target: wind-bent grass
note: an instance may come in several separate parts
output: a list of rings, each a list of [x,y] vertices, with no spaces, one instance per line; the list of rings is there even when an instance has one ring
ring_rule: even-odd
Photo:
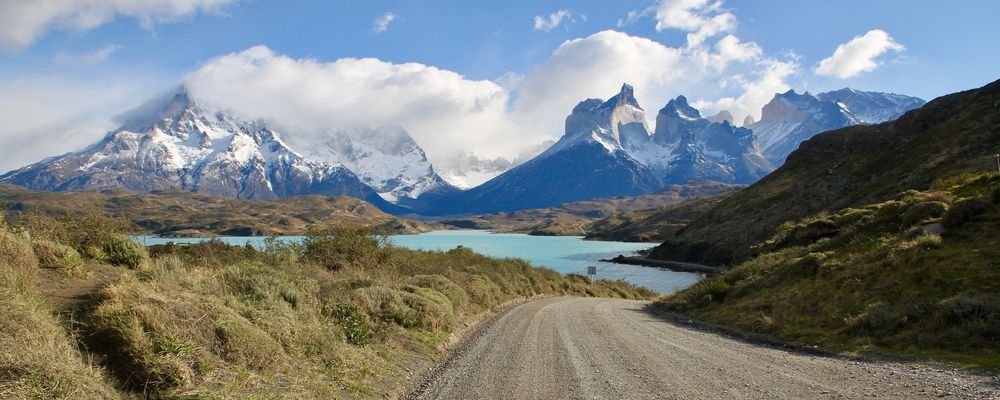
[[[966,366],[1000,369],[1000,270],[996,261],[1000,259],[1000,195],[993,196],[1000,188],[1000,174],[965,176],[942,185],[943,191],[901,193],[897,199],[859,209],[846,209],[832,215],[819,215],[786,225],[770,240],[759,245],[760,255],[717,276],[658,302],[660,306],[709,321],[767,335],[853,352],[881,351],[952,361]],[[937,233],[941,222],[946,228],[943,234]]]
[[[77,350],[73,339],[59,324],[48,307],[36,293],[34,283],[38,262],[33,252],[31,243],[26,237],[9,232],[0,223],[0,398],[9,399],[32,398],[49,398],[66,399],[89,398],[97,399],[118,398],[117,394],[99,370],[86,364]]]
[[[0,397],[115,397],[119,393],[156,397],[254,398],[294,397],[299,398],[383,397],[402,394],[409,371],[425,368],[444,353],[444,344],[478,318],[513,301],[540,295],[567,295],[651,298],[653,293],[622,282],[601,281],[591,286],[585,278],[533,267],[523,260],[489,258],[460,247],[446,252],[413,251],[390,246],[372,229],[358,226],[313,230],[302,245],[269,240],[262,249],[211,242],[187,246],[155,246],[148,251],[125,237],[120,229],[99,234],[80,229],[67,234],[57,226],[71,221],[29,215],[14,229],[0,228],[0,257],[2,288],[15,294],[0,299],[0,339],[4,348],[0,374]],[[121,266],[123,277],[100,289],[95,303],[76,314],[81,344],[100,359],[107,374],[83,363],[70,335],[58,323],[31,284],[39,263],[48,268],[103,262]],[[42,342],[34,346],[14,345],[28,338]]]

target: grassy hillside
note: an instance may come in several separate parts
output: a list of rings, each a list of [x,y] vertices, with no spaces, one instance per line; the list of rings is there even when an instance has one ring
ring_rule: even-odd
[[[162,191],[147,193],[134,193],[123,191],[85,192],[63,192],[57,193],[33,191],[12,185],[0,184],[0,204],[14,213],[23,210],[32,210],[55,215],[71,215],[78,216],[93,212],[124,218],[151,233],[164,236],[265,235],[298,235],[304,233],[308,225],[319,224],[352,223],[377,225],[395,233],[410,233],[430,230],[441,226],[417,221],[398,218],[383,212],[367,202],[350,197],[303,196],[277,200],[244,200],[220,196],[213,196],[181,191]]]
[[[590,224],[586,237],[588,239],[616,241],[643,242],[661,242],[675,237],[676,232],[717,205],[722,201],[735,193],[736,189],[715,195],[685,200],[680,202],[657,207],[619,213],[596,221]]]
[[[801,144],[782,167],[755,184],[730,197],[679,231],[675,237],[668,240],[654,250],[652,256],[657,258],[731,265],[747,260],[754,255],[753,245],[774,236],[783,223],[825,211],[831,213],[847,207],[858,207],[887,200],[908,189],[927,190],[935,180],[970,172],[996,170],[994,155],[1000,151],[1000,80],[982,88],[941,97],[916,110],[907,113],[896,121],[870,126],[856,126],[820,134]]]
[[[589,235],[597,228],[594,224],[601,219],[618,217],[624,214],[639,210],[650,210],[673,205],[692,199],[708,197],[742,188],[744,186],[711,181],[699,181],[681,185],[673,185],[659,192],[640,196],[590,200],[567,203],[557,207],[510,212],[443,220],[442,223],[465,229],[483,229],[504,232],[526,233],[536,235]]]
[[[821,213],[781,225],[775,234],[754,249],[761,254],[687,290],[659,301],[658,306],[704,320],[768,336],[852,352],[888,352],[951,361],[967,366],[1000,369],[1000,177],[998,173],[967,175],[937,181],[929,191],[905,191],[886,201]]]
[[[307,240],[299,246],[271,240],[263,249],[228,246],[216,241],[192,246],[160,246],[146,249],[123,235],[126,224],[93,214],[77,222],[31,213],[11,227],[0,226],[0,398],[165,398],[321,398],[394,397],[406,392],[419,375],[444,354],[444,346],[472,324],[513,301],[540,295],[568,295],[649,298],[654,294],[619,282],[600,281],[591,286],[582,276],[562,276],[552,270],[534,268],[522,260],[487,258],[460,247],[446,252],[413,251],[394,247],[366,226],[311,229]]]

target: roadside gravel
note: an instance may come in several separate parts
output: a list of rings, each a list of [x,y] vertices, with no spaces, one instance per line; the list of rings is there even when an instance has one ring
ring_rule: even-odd
[[[995,377],[973,375],[957,370],[939,369],[920,364],[858,361],[793,352],[739,341],[712,333],[688,329],[643,311],[648,302],[586,298],[547,298],[516,306],[486,325],[463,345],[408,398],[420,399],[827,399],[881,398],[886,399],[952,398],[1000,399],[1000,381]]]

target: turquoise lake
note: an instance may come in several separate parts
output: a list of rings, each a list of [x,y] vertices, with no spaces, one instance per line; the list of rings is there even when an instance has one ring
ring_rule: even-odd
[[[534,265],[550,268],[564,274],[575,273],[585,274],[588,266],[597,266],[597,279],[621,279],[634,284],[647,287],[661,293],[671,293],[694,284],[702,277],[698,274],[672,271],[660,268],[616,264],[598,261],[602,259],[608,259],[620,254],[631,255],[640,250],[651,248],[655,244],[594,241],[586,241],[579,237],[555,236],[531,236],[523,234],[508,234],[469,230],[438,231],[412,235],[397,235],[390,237],[393,244],[402,247],[421,250],[450,250],[460,245],[470,248],[479,253],[493,257],[525,259]],[[195,238],[164,238],[141,236],[137,238],[147,245],[173,243],[196,243],[207,239]],[[263,243],[264,237],[219,237],[226,243],[241,245],[249,243],[256,245]],[[289,236],[285,240],[299,241],[303,237]]]

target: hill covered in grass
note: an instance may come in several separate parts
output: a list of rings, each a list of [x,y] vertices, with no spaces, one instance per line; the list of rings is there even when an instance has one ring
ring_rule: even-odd
[[[651,257],[720,265],[734,265],[747,260],[755,254],[755,245],[772,237],[785,222],[798,220],[824,211],[830,213],[849,207],[860,207],[889,200],[905,190],[929,190],[935,181],[969,172],[996,170],[994,155],[1000,151],[1000,80],[980,88],[940,97],[894,121],[877,125],[856,126],[823,133],[804,142],[788,158],[783,166],[758,182],[728,198],[681,229],[652,252]]]
[[[850,352],[885,352],[954,362],[964,366],[1000,370],[1000,177],[998,173],[964,176],[939,181],[927,191],[908,190],[882,202],[819,213],[783,224],[773,236],[755,247],[758,256],[657,303],[659,307],[703,320],[767,336]]]
[[[33,191],[14,185],[0,184],[0,205],[13,214],[26,210],[56,215],[82,216],[93,211],[126,219],[149,233],[164,236],[181,236],[200,237],[220,235],[239,236],[302,235],[311,224],[339,224],[348,223],[374,225],[394,233],[414,233],[428,231],[442,226],[393,216],[364,201],[351,197],[300,196],[276,200],[246,200],[181,191],[159,191],[147,193],[134,193],[121,190],[97,192],[47,192]]]
[[[311,229],[302,245],[271,240],[262,248],[229,246],[217,241],[188,246],[158,246],[147,249],[125,236],[129,224],[93,214],[74,220],[27,213],[11,225],[0,228],[0,398],[322,398],[395,397],[407,392],[423,371],[445,355],[445,346],[478,321],[516,301],[542,295],[608,296],[636,299],[652,298],[653,293],[621,282],[598,281],[592,285],[582,276],[562,276],[555,271],[533,267],[523,260],[487,258],[462,247],[443,252],[415,251],[393,247],[371,228],[357,225]]]
[[[591,236],[595,230],[606,231],[608,222],[597,222],[603,219],[635,218],[631,213],[635,212],[646,213],[656,209],[665,208],[672,209],[674,205],[696,199],[708,198],[723,193],[734,191],[745,186],[713,181],[697,181],[685,184],[672,185],[656,193],[631,197],[619,197],[571,202],[555,207],[508,212],[458,218],[444,219],[441,223],[455,227],[466,229],[482,229],[501,232],[525,233],[535,235],[553,235],[586,236],[593,239],[632,241],[651,241],[649,240],[633,240],[633,236],[619,235]]]
[[[662,242],[675,237],[676,232],[717,205],[722,201],[735,193],[739,190],[735,188],[731,190],[710,196],[687,199],[676,203],[663,205],[658,207],[646,208],[618,213],[593,222],[589,225],[586,239],[635,242]]]

